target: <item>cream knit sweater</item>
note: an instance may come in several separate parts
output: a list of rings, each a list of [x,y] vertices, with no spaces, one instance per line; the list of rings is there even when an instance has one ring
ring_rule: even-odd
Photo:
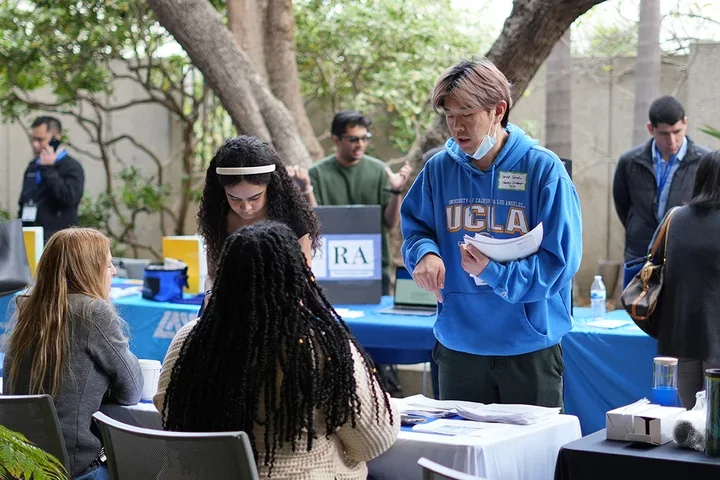
[[[327,439],[322,433],[325,429],[324,416],[318,409],[314,418],[315,426],[319,438],[314,440],[312,450],[307,452],[305,448],[306,436],[298,441],[295,453],[287,443],[276,452],[275,462],[272,472],[272,479],[315,480],[365,480],[367,476],[366,462],[378,456],[391,447],[398,435],[400,427],[400,415],[396,407],[391,403],[394,424],[390,424],[387,410],[383,401],[379,398],[380,424],[375,420],[375,407],[370,382],[376,382],[367,373],[359,352],[351,345],[359,398],[362,406],[362,415],[357,415],[355,428],[348,424],[341,427]],[[165,393],[169,383],[172,370],[183,344],[197,321],[192,321],[183,327],[174,337],[169,348],[164,361],[158,387],[158,391],[153,400],[157,409],[162,412],[165,399]],[[256,442],[260,463],[257,468],[261,477],[267,477],[269,467],[262,464],[265,452],[262,440]],[[256,425],[254,433],[256,439],[263,439],[264,428]],[[380,392],[377,383],[376,391]]]

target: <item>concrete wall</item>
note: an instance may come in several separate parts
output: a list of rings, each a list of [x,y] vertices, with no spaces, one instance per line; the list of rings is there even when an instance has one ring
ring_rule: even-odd
[[[153,104],[144,104],[102,115],[104,137],[109,139],[122,135],[129,135],[149,149],[166,164],[165,177],[173,185],[178,185],[181,171],[178,156],[180,149],[178,129],[167,109]],[[10,211],[11,215],[16,215],[24,170],[33,156],[28,136],[19,124],[7,122],[0,126],[0,207]],[[99,156],[99,149],[90,141],[90,137],[72,116],[47,113],[61,119],[65,136],[87,154],[69,148],[70,154],[82,163],[85,174],[85,192],[94,196],[105,190],[107,185],[103,163],[90,155]],[[124,139],[111,148],[114,160],[112,164],[114,174],[125,167],[134,166],[146,175],[155,175],[156,168],[150,157]],[[111,98],[104,99],[108,105],[116,105],[136,99],[143,99],[147,96],[143,88],[132,80],[120,80],[115,85],[115,91]],[[159,215],[149,217],[141,214],[136,231],[139,243],[152,243],[159,248],[160,242]],[[38,100],[53,102],[51,89],[43,89],[34,95]],[[77,110],[92,118],[94,114],[88,105],[82,105]],[[27,128],[36,115],[26,118]],[[115,69],[120,71],[123,64],[116,64]],[[113,178],[114,186],[118,185],[118,180]]]
[[[574,180],[582,200],[584,258],[577,280],[578,295],[585,297],[600,260],[622,260],[624,232],[615,214],[611,195],[612,179],[617,159],[621,153],[631,147],[634,85],[634,58],[598,59],[577,57],[574,61],[572,92],[573,147],[572,154]],[[693,44],[689,56],[665,58],[662,69],[661,93],[673,94],[685,105],[690,122],[689,135],[700,143],[715,149],[720,148],[720,142],[697,130],[707,124],[720,128],[720,84],[716,81],[720,76],[720,43]],[[105,116],[107,128],[115,134],[128,133],[143,142],[171,167],[167,171],[172,184],[177,185],[180,173],[178,151],[180,146],[178,126],[166,110],[158,106],[144,105]],[[0,205],[16,214],[22,173],[32,154],[29,143],[22,129],[18,125],[5,124],[0,127]],[[545,131],[545,68],[542,67],[511,114],[511,119],[543,142]],[[134,165],[151,174],[154,166],[147,156],[124,141],[117,145],[118,156],[125,165]],[[94,194],[105,188],[104,170],[98,162],[77,154],[86,170],[86,190]],[[371,154],[385,160],[400,156],[382,135],[383,125],[377,122],[374,126],[375,137]],[[157,217],[140,220],[139,236],[142,241],[150,241],[159,247],[160,237]],[[117,83],[114,102],[143,97],[143,90],[127,80]],[[69,118],[61,117],[72,141],[91,151],[96,151],[87,142],[87,134]],[[330,119],[323,109],[310,107],[314,127],[318,136],[329,129]],[[188,227],[193,228],[195,209],[188,212]],[[328,152],[333,151],[331,142],[327,137],[322,143]],[[41,92],[43,97],[49,98],[49,92]]]
[[[618,157],[632,145],[633,100],[634,94],[634,58],[597,59],[579,58],[573,62],[572,137],[573,178],[581,198],[583,219],[583,262],[577,279],[578,295],[586,298],[593,277],[598,271],[598,262],[602,260],[622,260],[624,241],[624,231],[615,213],[612,198],[612,181]],[[699,143],[715,149],[720,148],[720,142],[698,130],[706,123],[720,129],[720,86],[716,80],[720,72],[720,43],[702,43],[693,46],[689,56],[664,58],[661,72],[661,94],[673,94],[685,105],[689,121],[688,135]],[[511,113],[511,121],[529,129],[542,143],[545,132],[545,67],[543,66],[530,84],[527,95],[521,99]]]

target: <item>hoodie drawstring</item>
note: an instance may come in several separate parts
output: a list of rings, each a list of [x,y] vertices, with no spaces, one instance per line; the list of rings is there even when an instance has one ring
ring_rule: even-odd
[[[492,236],[492,227],[495,223],[495,204],[494,200],[495,182],[495,164],[494,161],[491,165],[491,194],[490,201],[491,217],[490,224],[488,229],[491,236]]]

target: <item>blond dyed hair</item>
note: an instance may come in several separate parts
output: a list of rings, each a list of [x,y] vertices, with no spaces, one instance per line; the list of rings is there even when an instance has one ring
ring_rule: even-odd
[[[512,106],[511,85],[503,73],[489,60],[483,57],[478,59],[464,60],[445,70],[436,83],[432,96],[432,105],[434,110],[439,113],[444,106],[445,98],[452,98],[464,107],[485,110],[490,110],[504,100],[507,104],[503,125],[507,124],[507,114]]]
[[[110,241],[97,230],[86,228],[71,228],[59,231],[50,238],[38,263],[34,281],[29,293],[17,299],[17,323],[10,336],[8,351],[12,353],[9,375],[13,389],[24,358],[30,356],[31,362],[29,394],[49,393],[54,396],[59,390],[63,374],[67,368],[71,330],[69,294],[81,294],[109,302],[109,294],[105,285],[105,275],[110,247]]]

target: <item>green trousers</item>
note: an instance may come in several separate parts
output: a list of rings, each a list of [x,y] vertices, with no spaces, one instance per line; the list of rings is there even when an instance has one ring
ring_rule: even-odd
[[[440,400],[463,400],[483,403],[526,404],[550,407],[563,407],[563,381],[564,363],[560,344],[530,353],[512,356],[483,356],[454,351],[436,342],[433,352],[433,358],[438,365]]]

